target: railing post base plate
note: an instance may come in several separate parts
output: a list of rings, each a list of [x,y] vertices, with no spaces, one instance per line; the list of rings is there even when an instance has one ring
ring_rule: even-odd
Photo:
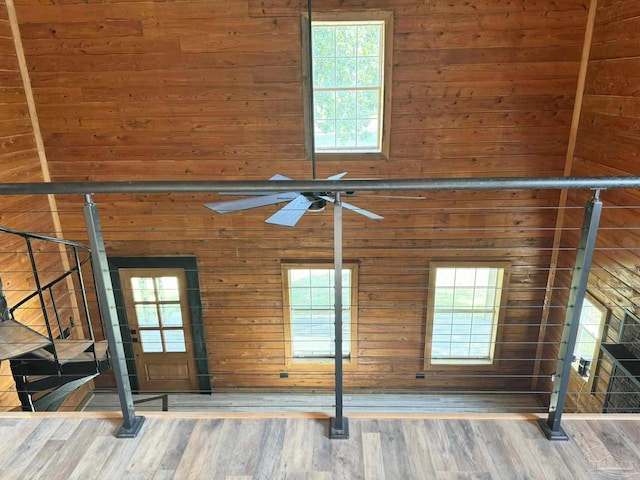
[[[141,416],[136,416],[131,427],[127,428],[123,425],[120,429],[116,435],[117,438],[134,438],[138,435],[145,420],[145,417]]]
[[[349,426],[347,417],[342,417],[342,425],[336,425],[336,417],[330,417],[330,424],[329,439],[349,439]]]
[[[558,427],[558,431],[554,431],[550,428],[546,419],[541,418],[538,419],[538,423],[548,440],[555,441],[568,441],[569,438],[565,431],[560,427]]]

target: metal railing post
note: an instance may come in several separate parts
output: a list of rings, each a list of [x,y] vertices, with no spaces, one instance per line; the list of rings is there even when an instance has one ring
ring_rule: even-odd
[[[348,419],[343,416],[343,351],[342,347],[343,335],[343,317],[342,280],[342,206],[340,196],[340,192],[336,192],[334,207],[334,301],[335,323],[335,391],[336,410],[335,417],[330,418],[330,439],[349,439]]]
[[[584,302],[600,217],[602,209],[602,203],[599,198],[599,190],[596,190],[593,197],[587,201],[573,273],[565,319],[563,332],[550,402],[548,420],[540,419],[539,423],[545,434],[549,440],[568,440],[568,436],[561,427],[561,419],[568,389],[571,370],[572,357],[575,347],[582,307]]]
[[[87,195],[83,210],[91,251],[92,266],[94,270],[95,285],[100,310],[111,353],[112,366],[117,386],[123,417],[123,425],[116,435],[120,438],[129,438],[136,437],[144,422],[144,417],[135,415],[134,403],[129,379],[124,350],[111,279],[97,206],[92,200],[91,195]]]

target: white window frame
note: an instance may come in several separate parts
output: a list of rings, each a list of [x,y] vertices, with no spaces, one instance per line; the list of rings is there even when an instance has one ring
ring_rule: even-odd
[[[370,11],[366,12],[314,12],[312,18],[313,24],[332,23],[343,22],[347,25],[362,22],[384,22],[383,30],[384,44],[382,75],[383,79],[381,98],[380,139],[381,146],[379,152],[340,151],[330,152],[316,149],[315,156],[317,160],[347,160],[360,159],[367,160],[388,159],[389,155],[391,111],[391,103],[393,52],[393,13],[385,11]],[[301,19],[302,43],[303,89],[304,111],[305,141],[305,158],[310,161],[314,155],[310,148],[314,141],[314,128],[309,121],[310,100],[312,93],[312,82],[310,76],[312,60],[309,56],[308,33],[309,24],[307,14],[303,14]]]
[[[294,357],[293,318],[292,310],[290,272],[294,270],[334,270],[333,264],[323,263],[287,263],[282,265],[283,293],[283,308],[285,316],[285,349],[286,365],[290,367],[309,365],[325,364],[330,367],[335,361],[335,354],[302,355]],[[343,272],[350,271],[350,297],[344,296],[342,300],[343,304],[343,312],[348,311],[348,321],[347,315],[343,315],[343,322],[349,321],[348,329],[350,333],[349,352],[343,355],[343,362],[355,364],[357,356],[357,328],[358,266],[354,263],[344,263]],[[335,315],[334,304],[317,309],[322,310],[331,315]],[[331,294],[334,295],[333,288]]]
[[[507,299],[506,290],[509,283],[510,269],[510,262],[457,262],[431,262],[430,267],[427,314],[427,328],[425,346],[425,368],[450,365],[455,366],[473,365],[480,366],[494,366],[499,357],[500,343],[500,328],[504,314]],[[432,347],[434,332],[434,319],[436,312],[435,300],[436,296],[436,285],[438,269],[445,269],[488,268],[498,269],[495,295],[493,305],[490,309],[492,320],[489,348],[489,354],[485,357],[463,356],[433,357]],[[475,311],[487,313],[486,308],[478,309],[463,309],[471,314]],[[455,312],[452,307],[450,312]],[[453,332],[451,336],[453,342]]]
[[[590,294],[586,294],[584,300],[583,307],[581,311],[573,356],[576,358],[572,362],[572,368],[575,374],[583,380],[587,385],[587,389],[590,389],[595,377],[599,355],[600,347],[602,340],[605,326],[607,322],[609,312],[605,307]],[[584,375],[580,373],[580,355],[575,355],[576,351],[580,349],[580,344],[585,342],[581,342],[582,336],[586,336],[594,338],[594,342],[587,342],[594,344],[591,356],[591,363],[589,369],[588,374]],[[588,327],[596,325],[596,335],[593,336],[594,329]],[[597,316],[597,324],[593,323]]]

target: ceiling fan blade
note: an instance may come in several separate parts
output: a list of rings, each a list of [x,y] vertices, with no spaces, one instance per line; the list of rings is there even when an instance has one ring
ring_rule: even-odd
[[[220,202],[208,203],[204,205],[207,208],[222,214],[245,210],[292,200],[299,196],[299,192],[282,192],[284,193],[279,193],[264,195],[253,198],[240,199]]]
[[[365,216],[371,219],[378,220],[384,219],[384,217],[346,202],[341,201],[341,204],[343,207]],[[322,196],[320,197],[335,204],[335,199],[331,197],[327,196]]]
[[[335,180],[340,179],[346,175],[347,175],[347,172],[343,172],[341,173],[340,173],[333,175],[329,177],[327,177],[327,180]]]
[[[275,180],[280,181],[289,181],[293,179],[280,174],[276,174],[267,180],[271,181]],[[242,195],[250,196],[257,195],[268,195],[269,193],[254,191],[254,192],[251,191],[247,192],[242,192]],[[238,192],[224,191],[222,191],[217,193],[220,195],[239,195]]]
[[[265,221],[266,223],[292,227],[296,225],[299,220],[304,214],[313,202],[300,193],[299,196],[270,217]]]
[[[292,179],[283,175],[279,174],[276,174],[270,178],[269,177],[269,181],[276,180],[284,180],[282,181],[288,180],[292,180]]]

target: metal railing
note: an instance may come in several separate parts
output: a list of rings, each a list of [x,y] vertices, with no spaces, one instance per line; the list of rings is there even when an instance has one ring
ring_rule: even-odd
[[[531,251],[546,252],[552,260],[552,251],[570,250],[575,257],[575,264],[558,267],[553,260],[545,268],[538,265],[518,265],[517,272],[522,280],[519,288],[526,289],[527,276],[550,277],[556,270],[573,279],[571,285],[559,287],[536,280],[532,288],[545,290],[550,295],[557,293],[568,298],[565,304],[546,302],[530,306],[515,303],[506,307],[516,310],[534,310],[536,315],[550,312],[565,319],[561,322],[548,325],[548,329],[563,329],[562,341],[547,346],[547,336],[541,331],[538,340],[521,341],[519,347],[529,355],[522,358],[496,358],[501,362],[507,361],[527,365],[536,362],[543,366],[537,369],[523,368],[520,373],[516,370],[497,373],[479,373],[477,369],[469,373],[453,372],[445,367],[440,370],[434,369],[425,372],[415,360],[404,356],[401,345],[424,342],[424,324],[418,325],[417,330],[408,334],[411,340],[402,339],[395,342],[398,353],[383,351],[374,334],[365,333],[358,340],[369,345],[368,350],[360,345],[359,360],[363,366],[378,361],[391,362],[380,375],[379,387],[369,387],[375,391],[384,390],[385,380],[406,374],[413,368],[415,377],[414,390],[426,394],[448,394],[452,395],[474,393],[459,386],[471,380],[477,384],[486,378],[489,384],[510,383],[521,385],[529,384],[529,388],[519,387],[518,392],[503,390],[506,394],[531,393],[550,398],[545,407],[530,405],[530,409],[538,408],[549,412],[549,417],[541,424],[550,438],[562,438],[564,433],[559,425],[567,396],[572,394],[570,383],[572,374],[571,356],[576,340],[578,321],[583,299],[588,288],[592,257],[595,249],[600,217],[604,208],[598,194],[607,189],[640,189],[640,177],[596,178],[498,178],[442,179],[303,181],[242,182],[109,182],[87,183],[11,184],[0,185],[0,194],[86,194],[85,221],[94,259],[97,293],[100,297],[100,305],[111,345],[122,346],[122,350],[114,355],[120,359],[116,379],[121,381],[119,388],[120,403],[123,413],[126,433],[134,434],[141,422],[134,412],[124,348],[131,339],[121,337],[122,326],[118,319],[118,309],[114,297],[104,243],[103,232],[116,232],[118,228],[100,225],[97,207],[91,194],[142,193],[210,193],[223,192],[241,195],[245,193],[271,193],[285,191],[317,191],[333,193],[338,197],[334,211],[334,235],[324,235],[323,255],[326,259],[326,242],[336,245],[330,257],[334,262],[341,259],[339,252],[357,242],[349,236],[350,223],[343,229],[339,197],[341,192],[430,192],[429,198],[437,198],[438,193],[447,191],[530,190],[548,190],[569,189],[594,190],[595,194],[587,202],[585,218],[582,224],[563,227],[573,237],[582,236],[573,247],[557,245],[551,241],[551,235],[546,235],[546,240],[531,247]],[[288,372],[284,364],[280,378],[304,382],[305,378],[315,374],[335,379],[333,405],[338,433],[345,433],[343,407],[350,411],[361,401],[355,397],[359,384],[359,372],[337,361],[332,369],[322,365],[314,369]],[[494,248],[488,241],[483,248],[480,241],[475,251],[456,239],[456,229],[422,227],[421,236],[399,238],[398,248],[408,252],[412,249],[426,249],[443,250],[441,242],[437,248],[428,246],[428,234],[443,239],[451,238],[449,254],[462,257],[473,255],[479,257]],[[488,229],[503,229],[507,234],[517,231],[524,243],[530,241],[526,234],[557,229],[552,221],[542,226],[521,226],[516,222],[509,226],[500,224],[464,228],[467,234],[475,231],[478,236]],[[229,386],[242,372],[217,367],[222,360],[216,351],[204,358],[196,359],[214,366],[210,373],[214,386],[222,380]],[[244,231],[224,230],[228,238],[247,239],[250,245],[262,234],[262,230],[248,228]],[[402,279],[390,266],[387,287],[398,294],[398,298],[417,298],[408,294],[410,287],[403,291],[402,283],[394,284],[394,279]],[[473,207],[454,207],[448,214],[446,207],[438,207],[437,212],[431,212],[428,207],[415,207],[419,215],[447,215],[459,209],[461,215],[469,214]],[[226,349],[235,348],[238,366],[242,365],[242,347],[248,341],[228,339]],[[526,211],[526,206],[510,207],[506,200],[503,208],[497,207],[496,212],[502,216]],[[550,217],[555,217],[561,210],[582,209],[582,206],[551,206],[530,207],[538,210],[551,209]],[[373,290],[368,296],[369,304],[364,309],[392,309],[376,299],[377,293]],[[256,389],[261,385],[260,380],[270,375],[256,366],[255,371],[247,373],[256,379]],[[407,330],[406,325],[390,322],[386,327],[398,335]],[[524,322],[517,327],[534,331],[542,328],[539,322]],[[410,274],[427,277],[429,272],[426,266],[415,266]],[[395,303],[405,312],[413,300],[399,300]],[[257,363],[276,361],[281,357],[265,354]],[[431,381],[438,387],[420,389],[419,380]],[[336,351],[340,351],[342,343],[338,341],[343,330],[338,327],[336,331]],[[558,354],[553,358],[546,358],[544,354],[556,348]],[[317,257],[316,247],[309,246],[309,257]],[[265,316],[264,321],[257,317],[251,325],[271,321]],[[340,314],[337,294],[335,315],[338,320]],[[615,305],[616,312],[632,305]],[[145,241],[146,232],[140,231],[140,241]],[[270,342],[283,343],[279,340],[265,340],[267,347]],[[483,391],[498,394],[499,389]],[[349,380],[346,389],[343,383],[344,379]],[[482,393],[483,389],[476,389],[475,393]],[[388,235],[398,235],[395,230]],[[252,273],[247,269],[247,279]],[[500,247],[505,250],[516,247]],[[228,302],[223,308],[231,308]],[[225,360],[234,360],[233,355]],[[366,251],[361,257],[366,259]],[[225,323],[217,326],[225,328]],[[284,359],[290,363],[294,359]],[[412,213],[398,212],[407,215]]]

